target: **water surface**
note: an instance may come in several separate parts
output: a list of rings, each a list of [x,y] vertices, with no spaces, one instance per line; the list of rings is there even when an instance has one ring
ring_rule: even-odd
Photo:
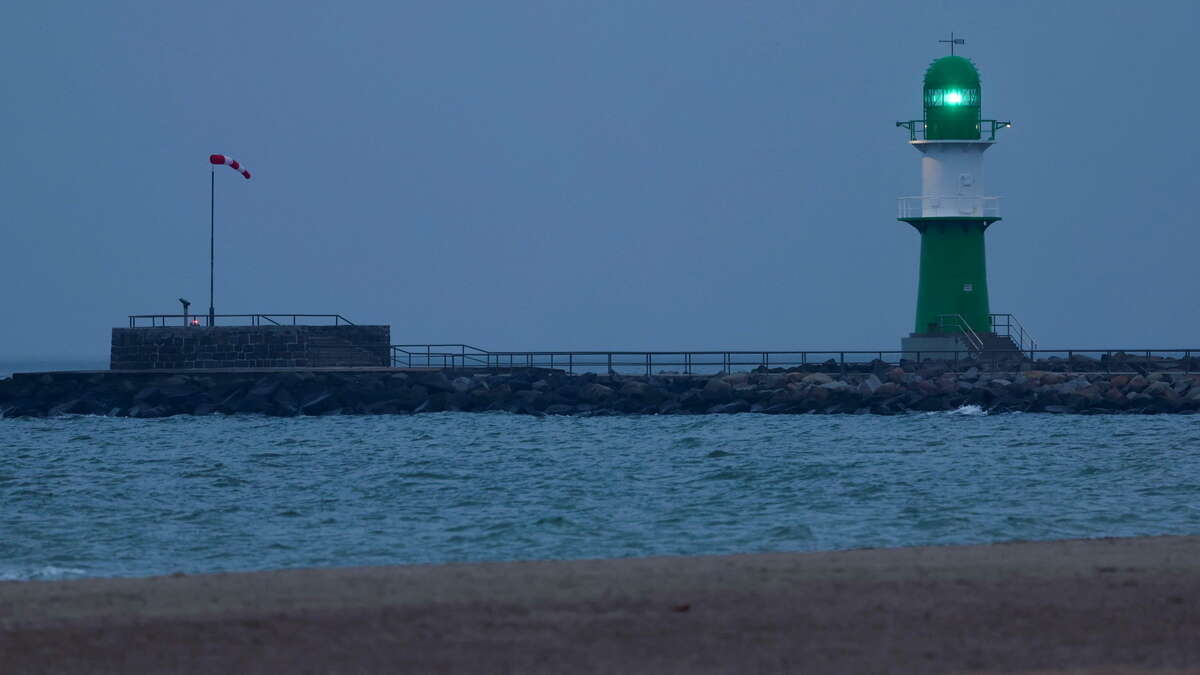
[[[1200,533],[1200,416],[1098,416],[940,413],[897,416],[763,416],[528,417],[505,414],[440,413],[417,415],[277,419],[251,416],[174,417],[154,420],[77,416],[42,419],[0,419],[0,579],[188,573],[292,567],[814,550],[1055,538]]]

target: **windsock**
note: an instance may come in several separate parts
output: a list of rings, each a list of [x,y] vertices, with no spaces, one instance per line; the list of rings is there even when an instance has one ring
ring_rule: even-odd
[[[239,162],[228,156],[220,154],[212,154],[209,159],[211,165],[227,165],[242,174],[246,180],[251,179],[251,173],[243,168]]]

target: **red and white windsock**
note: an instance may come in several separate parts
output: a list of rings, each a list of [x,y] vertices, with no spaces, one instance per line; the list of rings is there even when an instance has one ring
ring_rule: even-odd
[[[227,165],[241,173],[247,180],[251,178],[251,173],[247,170],[236,160],[226,155],[218,154],[212,154],[209,159],[211,165]]]

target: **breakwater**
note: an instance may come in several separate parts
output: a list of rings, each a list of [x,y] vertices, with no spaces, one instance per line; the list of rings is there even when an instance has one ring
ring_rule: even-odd
[[[1094,361],[1023,363],[1023,370],[952,369],[948,364],[932,362],[893,367],[880,363],[862,365],[857,372],[812,372],[822,367],[712,375],[669,375],[569,374],[560,370],[518,369],[503,371],[366,369],[360,370],[225,370],[170,372],[79,372],[18,374],[0,382],[0,417],[78,414],[138,417],[221,414],[260,414],[276,416],[351,414],[399,414],[446,411],[501,411],[537,415],[801,413],[899,414],[904,412],[952,410],[972,404],[990,412],[1111,413],[1192,413],[1200,411],[1200,374],[1183,370],[1119,373],[1102,371]]]

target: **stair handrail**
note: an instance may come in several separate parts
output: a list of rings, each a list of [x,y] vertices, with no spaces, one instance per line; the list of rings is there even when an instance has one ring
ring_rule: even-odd
[[[938,316],[939,326],[943,331],[947,328],[946,319],[952,319],[956,322],[954,326],[966,337],[968,344],[974,351],[979,352],[983,350],[983,341],[961,314],[942,314]]]
[[[1016,338],[1018,349],[1031,355],[1037,350],[1037,343],[1031,334],[1024,327],[1014,314],[1007,313],[1003,314],[989,314],[993,332],[999,334],[996,328],[1004,328],[1007,336]],[[1004,323],[998,322],[1000,318],[1006,319]]]

